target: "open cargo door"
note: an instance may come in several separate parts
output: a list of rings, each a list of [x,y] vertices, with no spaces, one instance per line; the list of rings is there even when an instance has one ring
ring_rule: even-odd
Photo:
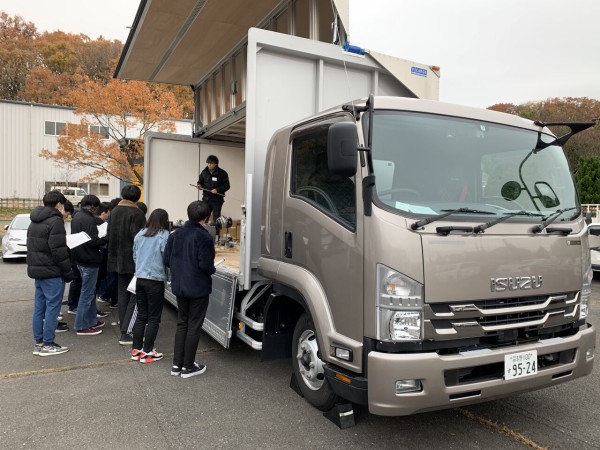
[[[201,193],[194,186],[200,172],[205,166],[206,156],[213,154],[226,164],[226,169],[234,180],[243,180],[244,168],[244,151],[241,145],[226,143],[222,144],[186,136],[161,133],[149,133],[145,139],[145,152],[144,165],[146,202],[150,211],[159,208],[165,209],[175,227],[187,221],[187,207],[190,202],[201,199]],[[213,287],[203,329],[225,348],[229,347],[229,341],[232,335],[231,327],[235,295],[237,290],[237,272],[220,266],[219,271],[213,277]],[[243,183],[232,183],[232,187],[228,193],[223,209],[236,220],[240,217]],[[172,305],[177,305],[176,298],[167,286],[165,297]]]

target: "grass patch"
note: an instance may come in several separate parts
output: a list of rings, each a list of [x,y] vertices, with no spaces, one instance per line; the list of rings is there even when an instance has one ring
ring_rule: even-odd
[[[33,210],[31,209],[7,208],[6,208],[0,208],[0,220],[12,220],[16,214],[21,214],[29,213]]]

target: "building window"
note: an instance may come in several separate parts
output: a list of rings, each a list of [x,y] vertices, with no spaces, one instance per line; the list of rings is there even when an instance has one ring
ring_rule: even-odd
[[[98,134],[102,136],[102,139],[109,139],[109,133],[107,128],[102,126],[96,125],[91,125],[89,128],[91,133],[93,133]]]
[[[87,191],[91,194],[98,196],[109,196],[109,185],[106,183],[89,183],[87,186]]]
[[[56,136],[61,135],[61,133],[64,129],[66,125],[65,123],[61,122],[57,122],[45,121],[45,135],[51,135]]]

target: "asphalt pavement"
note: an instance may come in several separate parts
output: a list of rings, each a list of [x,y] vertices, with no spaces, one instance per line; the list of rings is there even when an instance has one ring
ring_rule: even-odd
[[[591,376],[558,386],[479,405],[405,417],[384,417],[371,415],[365,407],[354,407],[356,425],[342,431],[290,389],[291,360],[261,362],[259,353],[234,339],[231,349],[224,349],[207,335],[203,335],[196,360],[207,365],[207,373],[188,379],[169,376],[176,320],[176,310],[166,303],[156,345],[166,356],[162,361],[145,365],[129,360],[129,348],[118,345],[117,310],[112,310],[101,335],[79,337],[72,331],[56,334],[57,343],[71,347],[67,354],[42,358],[32,355],[31,318],[33,306],[33,280],[26,277],[26,264],[21,261],[0,263],[0,442],[0,449],[170,449],[187,448],[210,449],[366,449],[446,449],[600,448],[600,426],[596,418],[600,395],[598,362]],[[598,327],[600,320],[600,283],[595,280],[591,321]],[[65,314],[66,320],[72,328],[74,316]]]

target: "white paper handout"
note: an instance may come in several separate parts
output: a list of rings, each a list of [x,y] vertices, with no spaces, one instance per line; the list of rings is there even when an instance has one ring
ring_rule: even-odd
[[[90,237],[86,232],[82,231],[81,232],[74,234],[69,234],[66,236],[67,246],[71,249],[72,249],[92,239]]]
[[[127,288],[127,291],[134,294],[136,293],[136,289],[137,277],[133,275],[132,279]]]
[[[98,230],[98,237],[101,238],[105,237],[107,234],[107,232],[108,222],[103,222],[102,224],[97,226]]]

